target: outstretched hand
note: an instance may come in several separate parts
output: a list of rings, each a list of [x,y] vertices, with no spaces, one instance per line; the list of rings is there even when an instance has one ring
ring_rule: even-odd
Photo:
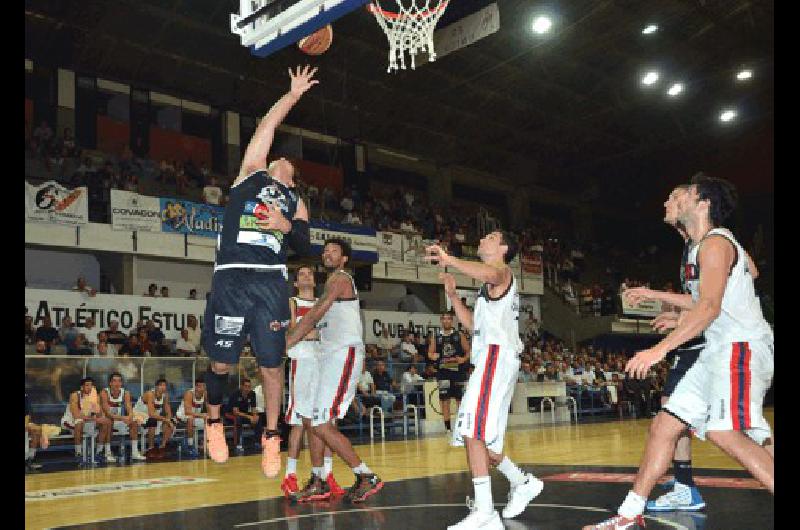
[[[433,244],[435,245],[426,246],[425,249],[427,255],[423,256],[423,261],[442,267],[444,267],[450,264],[450,256],[439,244]]]
[[[291,68],[288,70],[291,80],[291,87],[290,91],[294,96],[299,97],[303,95],[308,90],[313,86],[319,83],[319,81],[313,78],[318,69],[317,67],[311,68],[310,64],[302,68],[298,65],[294,73]]]

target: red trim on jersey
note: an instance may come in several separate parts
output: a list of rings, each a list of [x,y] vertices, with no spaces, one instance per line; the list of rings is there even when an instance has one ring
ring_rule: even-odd
[[[734,343],[732,346],[732,351],[730,363],[730,383],[731,387],[730,410],[733,430],[738,431],[742,430],[739,422],[738,409],[739,387],[738,368],[740,353],[740,343]]]
[[[499,345],[490,345],[486,361],[477,404],[475,425],[473,435],[473,439],[485,440],[486,432],[485,430],[492,385],[499,355]]]
[[[750,365],[751,355],[751,351],[749,347],[749,343],[745,341],[744,346],[745,351],[744,366],[744,384],[743,395],[744,417],[744,429],[751,429],[750,406],[750,397],[751,375]]]
[[[336,394],[334,398],[331,410],[332,417],[338,417],[339,413],[339,407],[347,390],[354,365],[355,357],[355,347],[350,346],[348,352],[340,379]]]
[[[285,416],[285,422],[289,423],[291,419],[294,407],[295,401],[295,377],[297,366],[297,360],[292,358],[291,363],[291,368],[290,381],[291,385],[290,404]]]
[[[302,317],[306,315],[311,309],[311,307],[302,307],[298,306],[296,309],[296,317]]]

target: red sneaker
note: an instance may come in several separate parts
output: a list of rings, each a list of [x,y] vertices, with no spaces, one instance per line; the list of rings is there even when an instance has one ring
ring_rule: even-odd
[[[332,473],[329,473],[327,479],[328,486],[330,487],[331,495],[340,496],[345,495],[346,491],[338,485]]]
[[[286,476],[285,476],[281,484],[281,490],[285,492],[285,497],[288,499],[293,494],[297,493],[299,490],[296,474],[292,473]]]
[[[620,515],[616,515],[608,519],[597,524],[584,526],[582,530],[637,530],[645,527],[645,521],[643,516],[639,515],[632,519],[626,518]]]

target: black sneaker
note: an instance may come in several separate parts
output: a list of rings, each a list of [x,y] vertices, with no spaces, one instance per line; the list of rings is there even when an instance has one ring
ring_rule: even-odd
[[[323,481],[317,476],[312,474],[312,475],[304,488],[290,496],[290,501],[294,503],[298,502],[301,503],[315,501],[325,500],[330,498],[331,494],[330,488],[327,481]]]
[[[363,473],[361,474],[356,474],[356,481],[348,490],[344,497],[344,502],[349,503],[359,503],[363,502],[369,497],[375,494],[381,490],[384,484],[376,474],[372,473]]]

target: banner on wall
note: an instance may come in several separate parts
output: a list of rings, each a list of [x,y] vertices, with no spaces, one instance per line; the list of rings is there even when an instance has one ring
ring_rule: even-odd
[[[655,317],[662,312],[662,305],[661,301],[645,301],[638,303],[640,304],[633,305],[626,302],[625,298],[620,296],[622,302],[623,314],[627,316]]]
[[[160,198],[161,222],[161,231],[168,233],[177,233],[216,238],[221,231],[224,212],[224,207],[172,198]]]
[[[403,261],[403,239],[400,234],[391,232],[376,232],[378,256],[379,261],[383,262],[400,263]]]
[[[543,265],[541,252],[535,252],[527,251],[522,254],[521,258],[522,270],[525,275],[543,275]]]
[[[86,186],[71,189],[67,188],[55,181],[48,181],[39,185],[35,185],[25,182],[25,221],[46,222],[70,225],[79,225],[88,223],[88,195]]]
[[[428,313],[385,311],[363,310],[364,322],[364,343],[377,343],[378,335],[384,326],[391,338],[401,338],[409,331],[426,336],[433,331],[437,331],[441,328],[440,315]],[[455,324],[458,327],[457,320]]]
[[[137,296],[98,294],[93,298],[84,293],[66,291],[39,289],[25,289],[25,306],[29,316],[33,316],[35,328],[40,326],[47,315],[51,318],[53,327],[58,328],[65,316],[70,316],[79,331],[83,331],[87,318],[92,318],[96,324],[95,333],[109,328],[111,320],[118,320],[120,330],[128,334],[135,327],[138,321],[152,320],[159,324],[161,330],[167,339],[180,339],[180,329],[186,326],[188,314],[192,314],[197,318],[201,326],[206,303],[204,300],[189,300],[173,298],[154,298]],[[94,341],[96,337],[86,337]]]
[[[161,210],[159,198],[140,195],[132,192],[112,189],[110,202],[111,208],[111,222],[113,230],[129,230],[157,232],[161,232]]]
[[[312,248],[315,253],[321,254],[325,240],[332,238],[341,238],[349,242],[352,248],[352,260],[374,263],[378,262],[378,253],[376,231],[371,228],[311,220],[310,225],[310,237]]]

